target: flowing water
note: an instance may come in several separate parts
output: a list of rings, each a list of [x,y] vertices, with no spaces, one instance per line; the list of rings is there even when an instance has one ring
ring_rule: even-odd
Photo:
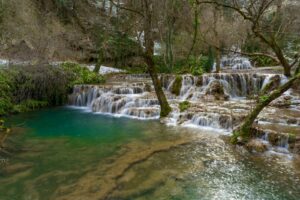
[[[166,126],[155,120],[146,121],[123,118],[115,118],[105,115],[94,114],[85,110],[65,107],[17,115],[9,119],[9,123],[20,126],[6,143],[12,143],[15,148],[11,155],[0,154],[8,159],[5,164],[1,162],[0,183],[0,200],[55,199],[79,199],[83,200],[98,199],[171,199],[175,200],[212,199],[273,199],[300,199],[300,165],[296,160],[269,154],[257,155],[248,153],[240,149],[236,149],[228,143],[226,137],[214,131]]]

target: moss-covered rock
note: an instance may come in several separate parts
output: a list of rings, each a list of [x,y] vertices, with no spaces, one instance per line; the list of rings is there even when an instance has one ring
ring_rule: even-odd
[[[171,91],[172,93],[178,96],[180,95],[180,93],[182,85],[182,80],[183,80],[182,76],[177,75],[172,86]]]
[[[190,106],[190,102],[186,101],[179,103],[179,106],[180,112],[183,112],[187,110]]]
[[[266,150],[267,152],[268,146],[268,145],[261,140],[255,139],[251,139],[245,146],[250,152],[261,153],[265,152]]]
[[[226,94],[223,86],[220,81],[216,80],[216,81],[211,82],[208,87],[205,94],[207,95],[204,98],[208,100],[227,100],[229,99],[229,95]]]

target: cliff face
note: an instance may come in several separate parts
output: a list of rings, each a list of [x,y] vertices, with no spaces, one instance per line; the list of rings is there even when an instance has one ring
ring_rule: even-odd
[[[96,35],[98,34],[96,30],[104,26],[106,22],[101,8],[97,8],[94,0],[68,0],[66,4],[62,5],[59,0],[3,0],[0,9],[0,58],[23,60],[28,60],[40,62],[44,62],[58,60],[73,60],[85,62],[92,61],[96,58]]]

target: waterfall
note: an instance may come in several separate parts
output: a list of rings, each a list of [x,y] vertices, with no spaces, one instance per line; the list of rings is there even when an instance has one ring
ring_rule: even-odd
[[[189,75],[183,75],[182,86],[180,93],[180,100],[186,100],[197,101],[201,99],[205,94],[205,93],[210,86],[213,81],[219,81],[222,85],[224,89],[226,94],[228,94],[231,98],[240,97],[245,97],[249,95],[257,94],[261,90],[264,81],[266,77],[263,75],[244,73],[237,73],[233,74],[223,73],[218,74],[205,74],[200,77],[196,77]],[[165,88],[171,88],[169,86]]]
[[[237,55],[233,55],[231,56],[226,56],[222,57],[221,62],[221,67],[224,68],[230,68],[234,70],[248,70],[252,68],[252,66],[250,60],[248,58],[239,56]]]
[[[81,107],[86,107],[93,112],[98,113],[108,114],[112,114],[116,116],[125,116],[134,118],[145,119],[158,119],[160,110],[158,100],[153,96],[148,96],[148,93],[146,89],[146,85],[144,84],[137,86],[137,84],[132,84],[127,86],[113,86],[109,87],[93,86],[83,86],[79,85],[74,87],[74,92],[69,98],[70,104]]]
[[[186,122],[187,123],[183,124],[187,126],[191,124],[193,125],[205,127],[209,127],[217,129],[221,129],[230,130],[232,127],[232,118],[229,116],[223,115],[216,113],[198,113],[194,115],[191,120]]]
[[[169,117],[168,124],[173,125],[208,127],[225,130],[231,130],[238,122],[239,117],[234,117],[234,115],[239,116],[247,113],[250,109],[245,98],[249,95],[257,94],[262,88],[274,75],[269,75],[245,73],[221,73],[217,74],[205,74],[201,76],[182,75],[182,84],[179,97],[171,93],[172,86],[176,78],[174,75],[160,75],[160,79],[166,95],[173,110]],[[105,85],[78,85],[74,87],[73,92],[69,97],[69,103],[74,106],[83,107],[92,112],[112,115],[118,117],[122,116],[127,117],[141,119],[159,119],[160,107],[149,76],[144,74],[129,75],[121,74],[115,77],[112,83]],[[222,86],[224,93],[230,97],[229,100],[223,100],[221,104],[216,102],[206,103],[205,97],[210,89],[217,82]],[[189,111],[181,113],[179,109],[179,103],[183,101],[189,101],[194,108]],[[265,119],[260,119],[261,123]]]

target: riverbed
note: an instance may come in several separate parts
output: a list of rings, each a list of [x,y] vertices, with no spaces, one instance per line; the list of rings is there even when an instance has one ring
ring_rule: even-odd
[[[300,164],[291,156],[285,156],[268,153],[260,154],[251,154],[241,148],[232,146],[227,140],[227,136],[217,131],[169,126],[162,124],[157,120],[139,120],[115,117],[88,112],[83,109],[76,109],[69,107],[62,107],[21,114],[11,117],[7,123],[20,127],[15,129],[16,134],[10,137],[8,142],[13,144],[18,148],[10,155],[5,155],[6,162],[1,164],[0,181],[0,200],[44,199],[152,199],[246,199],[300,199]]]

